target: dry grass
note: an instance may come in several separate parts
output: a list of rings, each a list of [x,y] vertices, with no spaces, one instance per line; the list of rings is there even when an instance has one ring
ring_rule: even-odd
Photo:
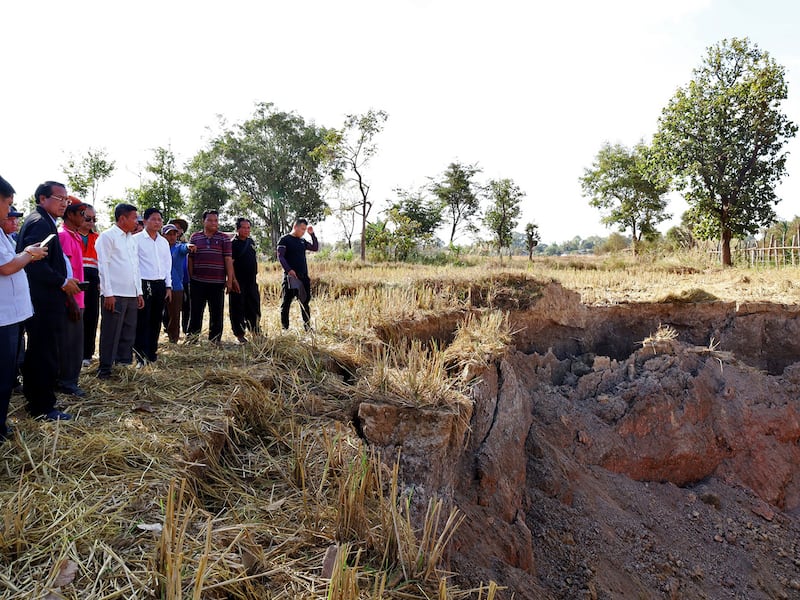
[[[320,285],[312,306],[315,332],[279,331],[277,309],[280,280],[270,266],[262,271],[265,334],[244,345],[163,346],[158,363],[141,369],[121,368],[112,381],[99,381],[84,373],[81,384],[89,393],[85,400],[67,400],[75,421],[47,424],[26,418],[19,396],[11,400],[15,438],[0,447],[0,598],[63,598],[89,600],[120,598],[405,598],[494,598],[499,589],[492,582],[474,590],[459,589],[439,565],[461,517],[433,497],[419,522],[414,521],[392,460],[381,460],[356,434],[349,422],[363,399],[448,411],[468,400],[466,371],[502,356],[512,344],[507,311],[531,305],[545,283],[555,279],[590,303],[649,301],[698,289],[724,300],[798,302],[797,270],[749,271],[708,268],[682,271],[674,265],[596,262],[593,267],[515,260],[501,267],[488,263],[464,268],[314,264],[311,269]],[[423,335],[446,314],[453,319],[449,339],[432,341]],[[339,545],[331,577],[323,577],[323,561],[330,548]],[[376,333],[387,326],[398,333],[390,343]]]

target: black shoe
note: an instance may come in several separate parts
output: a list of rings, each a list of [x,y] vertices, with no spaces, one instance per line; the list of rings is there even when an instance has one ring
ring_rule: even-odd
[[[102,371],[98,371],[96,375],[97,379],[103,380],[107,380],[111,379],[111,375],[112,376],[110,372]]]
[[[75,387],[59,387],[57,391],[61,393],[83,398],[82,397],[86,397],[86,391],[77,386]]]
[[[0,435],[0,444],[1,444],[7,440],[13,438],[13,434],[14,432],[13,428],[9,425],[5,424],[5,433],[1,434]]]
[[[69,420],[73,418],[70,414],[54,409],[47,413],[39,416],[38,418],[43,420],[52,421]]]

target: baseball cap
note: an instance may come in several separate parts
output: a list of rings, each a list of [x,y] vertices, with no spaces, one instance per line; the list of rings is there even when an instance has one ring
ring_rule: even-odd
[[[162,235],[165,235],[171,231],[175,231],[180,232],[180,230],[173,224],[168,224],[163,227],[161,231]]]
[[[13,206],[11,206],[9,211],[8,213],[8,217],[14,218],[18,218],[23,216],[23,213],[19,211]]]

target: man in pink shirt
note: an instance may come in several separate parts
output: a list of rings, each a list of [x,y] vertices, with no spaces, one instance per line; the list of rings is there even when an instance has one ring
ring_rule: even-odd
[[[78,380],[82,364],[84,325],[83,327],[84,292],[81,291],[73,296],[68,296],[67,313],[67,322],[58,338],[59,366],[59,374],[57,382],[57,391],[82,398],[86,392],[79,387]],[[78,231],[84,220],[84,212],[89,205],[79,202],[69,205],[65,211],[58,235],[65,258],[71,268],[72,276],[80,282],[84,282],[83,263],[83,248],[81,235]]]

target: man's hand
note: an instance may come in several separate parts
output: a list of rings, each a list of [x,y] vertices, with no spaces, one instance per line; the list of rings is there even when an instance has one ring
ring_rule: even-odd
[[[231,293],[239,293],[241,292],[239,284],[236,279],[227,279],[226,282],[226,292],[230,294]]]
[[[291,277],[293,277],[297,278],[296,272],[292,269],[293,270],[288,271],[287,275]]]
[[[172,290],[167,288],[165,296],[165,301],[168,303],[170,303],[172,298]]]
[[[81,291],[78,286],[79,280],[71,278],[60,288],[69,296],[73,296]]]
[[[103,304],[103,308],[109,312],[113,312],[115,308],[115,296],[108,296],[104,297]]]
[[[145,303],[144,299],[142,295],[138,295],[137,298],[137,308],[140,309],[144,308],[145,304]]]
[[[37,261],[42,259],[47,256],[48,252],[47,246],[43,247],[38,244],[27,246],[24,250],[24,252],[30,255],[33,261]]]
[[[192,253],[196,251],[197,247],[195,244],[191,243],[187,243],[187,247],[189,252]]]
[[[313,227],[309,225],[306,230],[306,231],[309,235],[313,235],[314,233]]]

